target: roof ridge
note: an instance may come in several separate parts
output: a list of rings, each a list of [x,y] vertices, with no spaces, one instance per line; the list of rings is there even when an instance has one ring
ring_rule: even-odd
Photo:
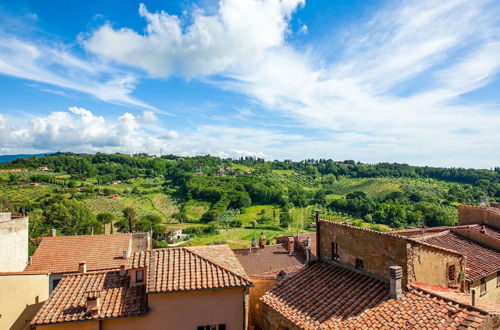
[[[401,235],[395,234],[391,232],[385,232],[373,230],[373,229],[358,227],[351,225],[333,221],[332,220],[324,219],[320,219],[320,221],[328,222],[337,225],[346,227],[353,228],[360,230],[374,233],[387,236],[391,236],[395,238],[406,239],[406,237]]]
[[[249,283],[253,286],[252,282],[249,279],[249,278],[244,277],[225,267],[213,261],[208,258],[203,256],[198,253],[197,253],[186,247],[187,248],[181,248],[190,253],[214,265],[219,268],[228,272],[237,277],[241,280],[243,280]]]
[[[423,237],[416,238],[414,238],[418,240],[422,240],[424,241],[428,239],[438,237],[443,236],[449,233],[451,233],[451,229],[446,229],[440,232],[430,234]]]
[[[460,256],[465,257],[463,254],[455,250],[450,249],[442,247],[429,243],[422,241],[418,239],[412,238],[407,238],[408,241],[411,242],[434,248],[439,250],[444,251],[451,253],[456,254]]]

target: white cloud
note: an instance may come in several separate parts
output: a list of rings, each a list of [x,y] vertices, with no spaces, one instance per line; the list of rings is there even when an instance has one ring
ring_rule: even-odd
[[[74,55],[64,45],[49,45],[22,40],[4,33],[0,37],[0,74],[7,75],[60,87],[91,95],[103,101],[113,103],[122,104],[145,108],[154,109],[153,107],[131,96],[137,82],[137,78],[134,74],[126,73],[99,62],[83,60]]]
[[[207,75],[218,73],[248,60],[262,57],[266,50],[283,45],[288,28],[288,19],[298,6],[304,4],[305,0],[220,0],[218,12],[214,15],[206,15],[202,10],[195,10],[192,15],[193,24],[183,28],[183,23],[179,17],[164,12],[150,13],[142,3],[139,8],[139,13],[148,23],[145,34],[140,34],[128,28],[115,29],[109,24],[104,25],[92,34],[84,43],[87,49],[102,58],[140,68],[154,77],[164,77],[173,73],[190,77]]]

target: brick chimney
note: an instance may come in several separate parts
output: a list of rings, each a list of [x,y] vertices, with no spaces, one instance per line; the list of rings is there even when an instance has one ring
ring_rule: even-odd
[[[402,295],[402,287],[401,283],[402,275],[402,267],[398,266],[393,266],[389,267],[390,289],[390,297],[394,299],[399,299]]]
[[[55,229],[51,229],[51,237],[56,237],[57,230]]]
[[[96,316],[99,315],[101,306],[101,292],[97,290],[91,290],[86,292],[86,310],[88,314],[92,316]]]
[[[260,249],[264,249],[266,245],[266,237],[262,232],[261,235],[259,239],[259,247]]]
[[[290,255],[292,255],[294,252],[294,247],[295,241],[293,236],[289,236],[287,242],[287,250]]]
[[[83,261],[79,263],[78,268],[78,272],[81,273],[86,273],[87,271],[87,266],[85,261]]]

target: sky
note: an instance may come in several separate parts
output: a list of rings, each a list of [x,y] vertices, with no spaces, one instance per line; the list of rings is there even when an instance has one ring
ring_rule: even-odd
[[[36,153],[62,151],[83,152],[111,152],[190,155],[210,154],[222,157],[254,156],[269,159],[351,159],[368,163],[394,162],[434,166],[488,168],[500,165],[500,3],[494,0],[410,1],[306,0],[201,0],[125,1],[55,0],[47,1],[5,0],[0,3],[0,154]]]

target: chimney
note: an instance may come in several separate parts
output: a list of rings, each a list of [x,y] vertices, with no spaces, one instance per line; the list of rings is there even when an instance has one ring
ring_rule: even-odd
[[[123,259],[128,259],[130,257],[130,253],[129,250],[123,250],[122,255]]]
[[[306,245],[309,249],[311,246],[311,236],[307,236],[306,241]]]
[[[51,229],[51,237],[56,237],[56,233],[57,233],[56,229]]]
[[[97,290],[93,290],[91,291],[87,291],[86,294],[86,310],[88,314],[92,316],[96,316],[99,315],[101,306],[101,292]]]
[[[294,252],[294,245],[295,243],[294,238],[293,236],[289,236],[287,242],[287,250],[290,255],[292,255]]]
[[[259,247],[260,249],[264,249],[266,244],[266,237],[261,231],[261,235],[259,239]]]
[[[481,233],[484,234],[486,233],[486,227],[483,225],[480,230]]]
[[[87,267],[86,262],[82,261],[84,262],[80,262],[78,266],[78,272],[81,273],[86,273],[87,269]]]
[[[124,263],[123,265],[120,265],[120,276],[124,276],[126,275],[126,271]]]
[[[389,266],[390,287],[390,297],[394,299],[399,299],[402,295],[401,281],[402,277],[402,267],[398,266],[391,266],[390,268]]]
[[[310,265],[311,257],[311,251],[310,247],[306,247],[305,249],[306,261],[306,267]]]
[[[476,291],[477,290],[473,289],[471,291],[471,298],[472,300],[471,305],[474,306],[476,305]]]
[[[29,256],[28,263],[30,266],[32,263],[32,256]]]
[[[317,210],[315,212],[316,231],[316,236],[317,252],[316,250],[318,260],[321,260],[321,250],[320,231],[320,212],[321,211]]]

